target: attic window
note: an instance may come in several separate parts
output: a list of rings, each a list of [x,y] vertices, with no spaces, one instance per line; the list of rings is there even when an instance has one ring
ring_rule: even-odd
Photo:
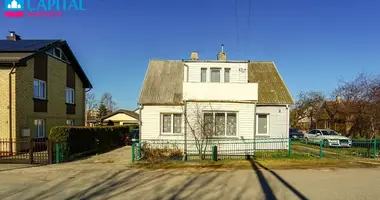
[[[51,49],[50,49],[46,52],[49,54],[59,59],[64,61],[69,62],[67,58],[61,48],[56,47]]]

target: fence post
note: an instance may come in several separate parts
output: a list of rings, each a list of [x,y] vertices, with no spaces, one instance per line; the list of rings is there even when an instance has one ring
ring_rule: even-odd
[[[289,136],[289,141],[287,142],[289,142],[288,146],[289,150],[288,148],[288,155],[290,159],[292,155],[292,149],[291,151],[292,146],[292,142],[290,137]]]
[[[217,161],[217,146],[213,145],[212,146],[212,161]]]
[[[323,140],[321,140],[320,143],[320,148],[319,157],[322,158],[323,156]]]
[[[136,163],[135,162],[135,143],[132,143],[132,164]]]
[[[58,142],[56,145],[56,164],[59,164],[60,162],[60,147]]]
[[[374,155],[373,155],[375,159],[377,156],[377,151],[376,153],[377,149],[377,144],[375,143],[377,143],[376,139],[377,140],[375,135],[374,139],[374,143],[373,141],[374,145],[373,148],[375,149],[373,151]]]
[[[33,143],[32,138],[29,138],[29,160],[30,164],[33,164]]]
[[[48,164],[52,164],[53,163],[52,158],[52,144],[51,140],[48,139],[47,141],[47,145],[48,159]]]

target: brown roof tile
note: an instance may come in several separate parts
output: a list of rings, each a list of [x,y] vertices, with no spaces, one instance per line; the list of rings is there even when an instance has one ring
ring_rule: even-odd
[[[276,67],[273,62],[250,62],[248,65],[248,83],[258,83],[258,92],[259,104],[294,104],[294,101],[290,93],[278,71]]]

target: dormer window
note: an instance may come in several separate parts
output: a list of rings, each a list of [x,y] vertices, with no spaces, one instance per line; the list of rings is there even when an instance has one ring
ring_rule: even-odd
[[[69,62],[67,58],[61,48],[57,47],[50,49],[46,52],[49,54],[64,61]]]

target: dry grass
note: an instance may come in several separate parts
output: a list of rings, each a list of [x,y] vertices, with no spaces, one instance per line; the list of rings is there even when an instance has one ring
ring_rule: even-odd
[[[380,162],[373,162],[366,160],[345,160],[323,159],[268,159],[266,160],[262,160],[254,161],[259,163],[263,166],[270,169],[324,169],[328,168],[330,169],[339,168],[367,168],[380,167]],[[224,161],[212,162],[208,161],[200,162],[169,162],[153,164],[149,163],[138,163],[134,165],[135,168],[156,169],[182,169],[201,172],[204,171],[226,171],[238,169],[252,169],[250,161],[244,160],[246,161]]]

